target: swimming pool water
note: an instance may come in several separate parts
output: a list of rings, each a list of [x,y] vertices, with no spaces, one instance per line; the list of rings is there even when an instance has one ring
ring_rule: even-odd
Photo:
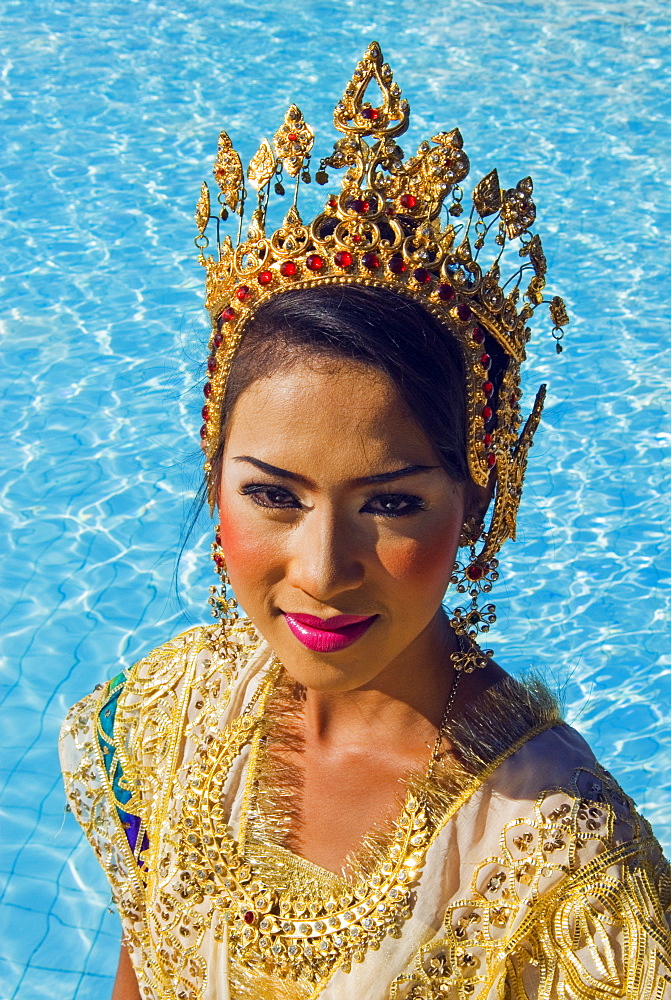
[[[660,0],[557,0],[552,4],[399,0],[316,2],[76,0],[3,0],[0,26],[3,107],[1,316],[2,390],[1,480],[3,709],[0,997],[98,999],[110,993],[120,934],[104,879],[64,804],[56,756],[57,729],[70,703],[171,635],[206,617],[209,527],[202,522],[180,565],[177,599],[172,580],[181,529],[199,474],[197,435],[206,329],[192,218],[200,183],[209,175],[219,129],[226,126],[246,160],[295,99],[317,132],[316,156],[326,154],[332,141],[331,111],[368,41],[377,37],[414,111],[405,150],[442,128],[461,127],[475,182],[495,164],[506,187],[531,173],[550,273],[549,292],[565,295],[572,318],[561,359],[540,332],[532,346],[527,385],[549,382],[549,403],[532,455],[516,543],[504,550],[497,602],[501,615],[492,639],[499,661],[516,673],[533,666],[566,692],[567,712],[671,847],[671,773],[669,617],[669,382],[667,261],[670,224],[668,6]]]

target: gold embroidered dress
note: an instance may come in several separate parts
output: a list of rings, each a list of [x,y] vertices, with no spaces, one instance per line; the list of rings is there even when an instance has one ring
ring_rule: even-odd
[[[245,621],[237,629],[242,651],[233,663],[223,658],[217,626],[196,628],[176,638],[77,704],[70,712],[61,735],[61,757],[68,799],[109,878],[143,1000],[390,1000],[615,1000],[671,1000],[671,941],[667,919],[671,898],[670,871],[648,826],[576,732],[563,724],[547,691],[507,679],[492,688],[447,728],[460,765],[440,765],[430,788],[412,778],[395,822],[376,832],[353,860],[347,875],[336,876],[298,857],[285,846],[291,807],[290,777],[274,769],[266,718],[281,717],[287,685],[273,675],[271,652]]]

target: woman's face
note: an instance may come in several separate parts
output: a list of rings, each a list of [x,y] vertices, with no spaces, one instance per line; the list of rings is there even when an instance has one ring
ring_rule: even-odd
[[[223,460],[220,499],[221,537],[230,579],[239,602],[289,672],[301,684],[321,691],[349,691],[369,683],[390,666],[419,654],[423,637],[442,620],[441,603],[448,585],[465,516],[465,485],[449,479],[426,436],[416,425],[392,383],[384,375],[361,363],[311,359],[252,384],[240,397],[230,418]],[[332,623],[331,629],[320,627],[338,616],[356,616]]]

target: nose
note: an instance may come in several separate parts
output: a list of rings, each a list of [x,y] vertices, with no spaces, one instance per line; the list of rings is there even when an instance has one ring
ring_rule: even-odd
[[[302,591],[321,603],[327,604],[340,594],[360,587],[365,577],[365,564],[362,544],[353,525],[337,517],[333,510],[313,508],[303,519],[301,525],[294,529],[287,570],[287,582],[293,587]]]

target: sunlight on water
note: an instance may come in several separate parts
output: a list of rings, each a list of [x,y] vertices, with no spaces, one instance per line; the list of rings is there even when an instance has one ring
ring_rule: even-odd
[[[318,133],[316,155],[325,155],[332,141],[331,110],[369,39],[378,38],[414,111],[406,150],[435,131],[460,125],[476,180],[496,164],[505,187],[532,174],[553,293],[565,294],[572,318],[561,359],[541,334],[532,346],[527,388],[549,381],[549,405],[533,451],[517,543],[504,551],[497,603],[502,614],[493,641],[499,661],[513,671],[535,668],[566,691],[567,712],[671,847],[671,738],[666,718],[671,688],[669,651],[669,357],[666,347],[668,285],[661,251],[669,233],[669,64],[662,45],[669,28],[668,6],[659,0],[501,3],[414,0],[267,2],[75,0],[5,0],[0,28],[5,126],[0,161],[3,179],[2,364],[2,645],[4,688],[2,783],[2,997],[100,999],[110,993],[119,933],[103,875],[64,804],[56,757],[56,734],[68,706],[99,682],[204,615],[209,572],[207,524],[181,563],[178,602],[171,582],[181,530],[199,472],[197,434],[206,329],[192,215],[201,180],[209,174],[219,128],[226,126],[246,159],[295,99]]]

